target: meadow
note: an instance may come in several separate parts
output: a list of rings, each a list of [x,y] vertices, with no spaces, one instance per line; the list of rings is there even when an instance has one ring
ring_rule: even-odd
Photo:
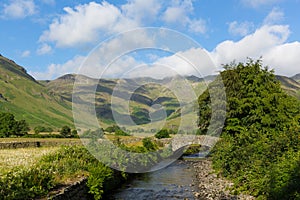
[[[38,148],[29,148],[9,149],[1,149],[0,152],[0,161],[1,159],[0,166],[0,176],[17,167],[24,167],[26,168],[31,166],[39,160],[42,156],[53,153],[59,149],[59,147],[42,147]]]

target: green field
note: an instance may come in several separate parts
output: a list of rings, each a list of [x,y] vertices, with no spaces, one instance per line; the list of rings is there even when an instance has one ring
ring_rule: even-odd
[[[52,153],[58,150],[60,148],[58,147],[43,147],[39,148],[29,148],[9,149],[1,149],[0,152],[0,158],[1,162],[0,163],[0,176],[17,167],[29,167],[36,163],[41,157],[47,154]]]

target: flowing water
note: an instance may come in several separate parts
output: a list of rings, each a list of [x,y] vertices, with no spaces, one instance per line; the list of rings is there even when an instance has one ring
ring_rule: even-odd
[[[139,177],[128,183],[118,190],[115,191],[114,194],[110,195],[110,199],[115,200],[171,200],[180,199],[182,200],[187,199],[191,200],[194,199],[194,192],[198,190],[197,186],[196,177],[196,173],[191,163],[184,161],[176,161],[167,167],[157,171],[145,174]]]

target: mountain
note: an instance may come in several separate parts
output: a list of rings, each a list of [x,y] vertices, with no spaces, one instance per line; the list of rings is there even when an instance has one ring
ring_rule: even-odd
[[[298,74],[297,74],[292,77],[291,78],[296,81],[300,83],[300,73]]]
[[[73,123],[71,108],[71,104],[58,95],[49,92],[47,88],[28,74],[24,68],[18,65],[13,61],[2,56],[0,56],[0,111],[13,113],[17,119],[26,119],[30,126],[33,127],[40,125],[48,126],[54,128],[58,128],[64,125],[72,125]]]
[[[93,86],[96,88],[95,97],[95,106],[98,118],[102,126],[105,127],[114,123],[113,110],[120,119],[125,119],[130,116],[136,124],[139,124],[148,129],[152,128],[148,124],[151,120],[157,128],[162,121],[161,109],[155,108],[159,103],[166,112],[167,119],[166,126],[171,127],[178,126],[181,120],[180,116],[183,115],[189,119],[189,123],[185,126],[196,123],[193,113],[198,113],[194,106],[195,104],[192,97],[188,95],[182,85],[190,85],[195,91],[195,96],[199,96],[206,88],[207,84],[204,80],[209,82],[214,80],[215,76],[208,76],[203,79],[195,76],[187,76],[182,78],[178,76],[155,79],[147,77],[143,77],[128,79],[104,79],[98,80],[83,75],[69,74],[64,75],[54,80],[42,81],[38,81],[28,74],[24,68],[18,65],[13,61],[0,55],[0,111],[13,113],[18,120],[24,119],[29,123],[32,128],[38,125],[49,126],[55,128],[60,128],[64,125],[68,125],[73,126],[72,103],[73,86],[76,79],[77,78],[89,84],[82,85],[77,92],[81,94],[85,94],[89,86]],[[290,78],[282,76],[277,76],[277,78],[282,84],[283,89],[293,96],[300,98],[300,83]],[[118,102],[129,102],[129,114],[123,105],[119,104],[115,106],[111,107],[112,94]],[[129,122],[125,120],[118,123],[126,124]],[[116,86],[120,86],[118,90],[116,92]],[[84,95],[82,101],[85,102]],[[128,101],[127,96],[131,96]]]
[[[298,98],[299,100],[300,98],[300,83],[291,78],[289,78],[285,76],[276,75],[277,81],[278,79],[281,83],[282,88],[289,94]]]
[[[114,123],[114,118],[112,111],[118,116],[118,119],[125,119],[129,116],[137,125],[146,124],[150,122],[158,122],[162,120],[160,113],[162,109],[154,110],[153,108],[157,103],[164,107],[168,121],[168,126],[173,126],[177,124],[181,106],[186,108],[183,109],[190,111],[185,113],[188,114],[193,111],[191,105],[195,104],[190,99],[183,96],[181,105],[173,91],[175,86],[180,86],[183,79],[179,77],[169,77],[162,79],[155,79],[147,77],[128,79],[103,79],[97,80],[82,75],[68,74],[45,84],[49,92],[57,94],[70,103],[72,102],[73,85],[76,78],[88,84],[79,89],[81,90],[77,92],[84,95],[89,84],[90,85],[96,88],[95,95],[95,106],[98,117],[103,126]],[[184,78],[198,91],[198,96],[205,88],[205,83],[200,79],[192,76]],[[112,94],[117,102],[129,102],[129,114],[126,108],[120,104],[116,106],[111,106]],[[125,120],[125,121],[118,122],[127,126],[129,122]],[[130,96],[130,99],[125,99]]]

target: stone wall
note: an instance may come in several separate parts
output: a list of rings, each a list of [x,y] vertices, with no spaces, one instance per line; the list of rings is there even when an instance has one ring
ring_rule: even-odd
[[[37,142],[0,142],[0,149],[9,149],[22,148],[35,147],[39,147],[41,146],[40,142],[36,141]]]
[[[86,185],[87,179],[88,178],[84,178],[80,180],[65,188],[59,193],[55,195],[49,197],[46,199],[53,200],[89,200],[94,198],[88,193],[89,189]]]
[[[78,145],[82,144],[81,140],[75,141],[59,141],[59,138],[58,140],[52,141],[45,140],[37,141],[23,141],[19,142],[15,141],[9,142],[0,142],[0,149],[11,149],[22,148],[37,147],[41,147],[58,146],[64,145],[69,146]]]

